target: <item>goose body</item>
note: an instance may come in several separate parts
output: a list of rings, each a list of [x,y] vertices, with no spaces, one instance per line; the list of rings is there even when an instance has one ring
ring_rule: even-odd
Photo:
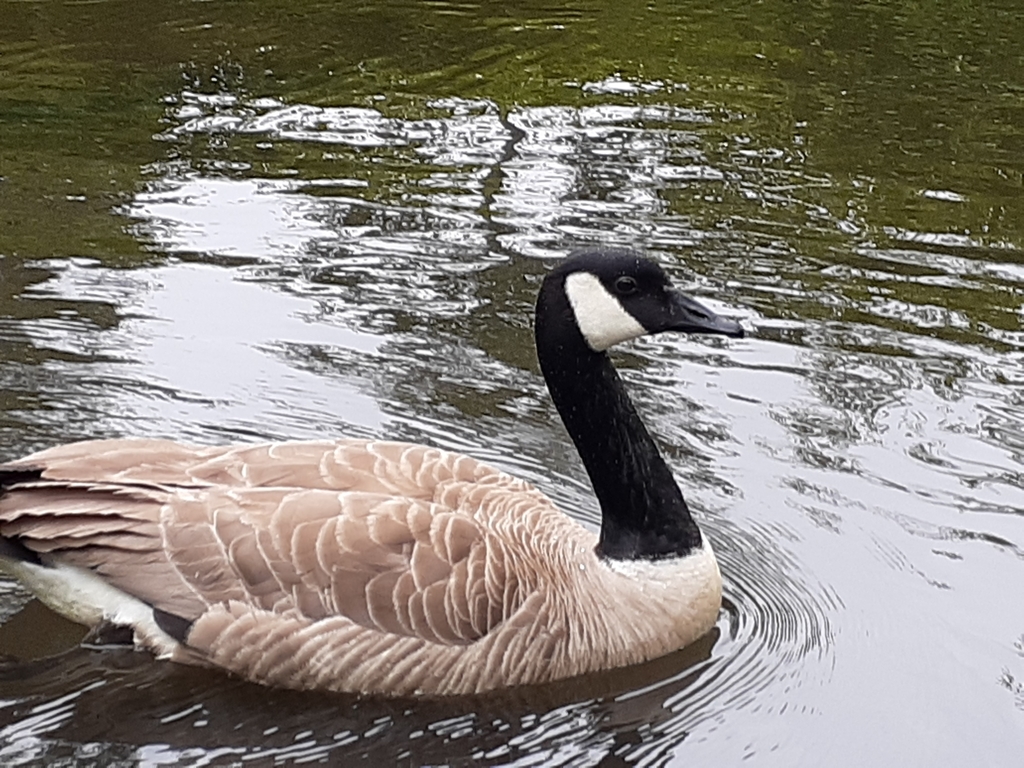
[[[112,626],[130,628],[135,644],[167,659],[222,668],[246,679],[275,686],[402,696],[466,694],[554,680],[650,660],[695,641],[713,626],[721,603],[721,578],[713,555],[604,351],[616,342],[664,330],[742,335],[740,328],[673,290],[659,266],[627,251],[591,251],[567,258],[546,277],[537,302],[536,337],[541,368],[560,414],[587,468],[603,513],[600,535],[586,531],[531,485],[469,457],[408,443],[348,440],[200,447],[159,440],[105,440],[68,444],[0,465],[0,569],[14,575],[55,611],[96,630]]]

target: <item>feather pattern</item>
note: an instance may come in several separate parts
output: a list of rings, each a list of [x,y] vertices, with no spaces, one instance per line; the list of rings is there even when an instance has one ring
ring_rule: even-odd
[[[652,658],[691,642],[710,627],[708,620],[686,621],[699,611],[691,589],[665,589],[615,572],[595,554],[596,537],[556,509],[547,497],[525,482],[462,455],[405,443],[351,440],[208,448],[154,440],[113,440],[64,445],[3,466],[3,471],[41,470],[37,478],[11,484],[0,499],[0,536],[16,539],[44,560],[91,572],[116,589],[190,623],[182,644],[137,640],[164,656],[221,667],[251,680],[279,686],[405,695],[470,693],[525,683],[536,683]],[[717,611],[718,587],[703,580],[698,601]]]

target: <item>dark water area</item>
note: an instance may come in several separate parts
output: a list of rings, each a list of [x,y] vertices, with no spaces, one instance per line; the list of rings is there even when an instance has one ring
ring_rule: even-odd
[[[715,632],[694,646],[641,667],[463,701],[394,701],[274,691],[123,650],[79,647],[80,633],[0,576],[0,762],[4,765],[243,765],[247,764],[512,765],[1021,766],[1024,757],[1024,10],[1014,3],[610,3],[4,2],[0,3],[0,461],[73,439],[151,435],[202,443],[351,435],[413,440],[469,453],[531,480],[588,527],[599,522],[584,472],[546,394],[531,345],[531,302],[549,264],[575,247],[596,243],[645,249],[691,294],[747,327],[747,339],[645,338],[614,358],[718,555],[726,599]]]

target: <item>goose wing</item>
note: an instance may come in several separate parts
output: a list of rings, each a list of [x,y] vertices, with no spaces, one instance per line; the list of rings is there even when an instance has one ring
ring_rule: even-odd
[[[238,657],[228,664],[218,656],[240,654],[254,631],[262,635],[262,654],[270,652],[267,635],[305,633],[312,649],[317,627],[352,638],[362,635],[388,647],[401,640],[414,645],[464,646],[485,638],[499,625],[522,624],[538,607],[534,583],[518,568],[515,541],[524,539],[523,525],[536,518],[537,508],[554,510],[547,498],[525,483],[462,455],[396,443],[362,442],[277,444],[227,449],[196,448],[157,441],[114,441],[57,448],[2,467],[12,481],[0,499],[0,536],[16,542],[45,563],[75,566],[155,608],[158,624],[203,657],[257,677]],[[278,643],[279,652],[296,653],[297,644]]]

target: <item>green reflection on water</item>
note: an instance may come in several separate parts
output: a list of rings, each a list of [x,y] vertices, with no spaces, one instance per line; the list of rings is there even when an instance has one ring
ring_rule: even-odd
[[[146,258],[111,210],[135,191],[153,162],[180,162],[192,167],[249,167],[251,173],[274,175],[290,168],[306,179],[339,172],[338,166],[303,145],[276,147],[272,157],[248,140],[225,142],[214,136],[194,136],[170,143],[151,140],[165,125],[166,103],[184,90],[325,106],[365,105],[402,118],[432,114],[427,101],[444,96],[490,99],[507,113],[519,105],[670,104],[698,110],[712,119],[699,133],[701,150],[713,166],[736,170],[721,182],[670,195],[670,210],[704,231],[738,226],[770,254],[788,248],[828,265],[856,260],[850,245],[894,246],[917,233],[953,233],[981,246],[1021,244],[1024,93],[1018,74],[1024,50],[1024,26],[1010,5],[789,3],[567,3],[456,4],[279,2],[262,4],[119,2],[78,5],[8,2],[0,38],[0,205],[4,224],[0,252],[28,257],[81,254],[128,263]],[[376,189],[388,188],[386,163],[372,182]],[[1005,306],[1005,298],[993,292],[984,299]],[[835,230],[834,221],[849,222],[849,232]]]

